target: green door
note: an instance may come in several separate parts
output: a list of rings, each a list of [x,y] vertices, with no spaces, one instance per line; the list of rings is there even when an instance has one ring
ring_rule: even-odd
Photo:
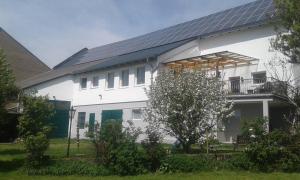
[[[89,127],[88,131],[91,132],[95,131],[94,130],[95,120],[95,113],[90,113],[89,116],[89,126],[87,127]]]
[[[62,110],[56,109],[55,112],[54,116],[51,120],[50,122],[53,127],[53,129],[50,135],[51,138],[60,138],[67,137],[68,132],[69,118],[69,111],[67,110]]]
[[[110,120],[114,120],[122,122],[122,118],[123,112],[122,110],[104,110],[103,109],[102,114],[101,124],[108,122]]]

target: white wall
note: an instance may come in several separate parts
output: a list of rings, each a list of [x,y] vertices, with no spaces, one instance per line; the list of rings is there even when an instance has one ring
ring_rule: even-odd
[[[122,66],[109,70],[102,70],[71,76],[66,76],[43,83],[34,87],[38,90],[38,95],[48,95],[52,99],[53,95],[58,100],[70,100],[79,112],[80,108],[86,112],[94,112],[99,114],[95,117],[100,120],[100,110],[106,107],[96,107],[95,110],[85,105],[109,105],[108,108],[111,108],[109,104],[120,104],[128,102],[142,102],[146,100],[145,88],[149,86],[151,82],[151,66],[144,64],[137,64],[133,65]],[[270,40],[275,34],[271,26],[266,26],[253,29],[250,29],[232,33],[227,33],[223,35],[204,39],[199,39],[186,44],[162,55],[158,57],[158,62],[165,62],[183,59],[191,57],[213,53],[223,51],[229,51],[256,58],[259,60],[257,65],[238,67],[224,70],[223,74],[226,79],[233,76],[240,76],[245,79],[252,78],[251,72],[267,71],[267,77],[269,75],[265,65],[275,57],[276,53],[270,51]],[[137,86],[135,82],[136,67],[145,65],[146,68],[145,79],[145,84]],[[129,79],[129,86],[125,88],[120,86],[120,70],[129,68],[130,72]],[[109,71],[115,72],[115,85],[114,89],[106,89],[106,78]],[[99,76],[99,88],[91,88],[91,81],[93,76]],[[83,77],[87,77],[87,87],[84,91],[80,89],[80,79]],[[298,67],[294,67],[295,76],[300,73]],[[143,122],[138,122],[139,126],[144,126]],[[81,134],[83,135],[85,130],[81,130]],[[156,76],[157,72],[154,72],[154,77]],[[73,126],[73,133],[75,132]],[[101,95],[102,99],[98,96]]]
[[[45,96],[48,95],[49,99],[53,100],[53,95],[58,100],[72,101],[73,97],[73,80],[72,76],[66,76],[42,83],[28,89],[33,89],[37,90],[37,95]]]
[[[236,76],[240,76],[247,80],[252,78],[251,72],[267,71],[267,76],[271,76],[267,67],[267,63],[274,60],[275,57],[284,57],[279,53],[271,51],[270,44],[270,40],[275,37],[275,33],[272,26],[266,26],[253,29],[249,29],[241,31],[231,33],[227,33],[220,36],[206,38],[193,41],[171,51],[160,56],[158,59],[161,62],[166,62],[178,60],[186,58],[224,51],[228,51],[252,57],[259,59],[258,65],[246,66],[227,69],[223,70],[222,72],[225,78]],[[293,69],[298,69],[292,72],[297,74],[294,76],[299,76],[299,68],[294,66]]]
[[[151,82],[151,66],[144,64],[138,64],[136,65],[126,66],[117,68],[110,70],[81,74],[75,76],[74,79],[73,93],[74,97],[73,105],[77,106],[80,105],[98,104],[117,103],[139,101],[144,101],[148,99],[145,93],[145,88],[149,86]],[[145,66],[145,84],[141,85],[136,85],[136,69],[141,66]],[[120,74],[122,69],[129,69],[129,87],[122,87],[120,84]],[[114,89],[106,89],[106,84],[107,72],[114,72],[115,74]],[[99,77],[99,88],[92,88],[91,81],[94,75]],[[80,89],[80,79],[86,76],[88,80],[87,84],[87,88],[83,90]],[[101,95],[101,99],[99,95]]]

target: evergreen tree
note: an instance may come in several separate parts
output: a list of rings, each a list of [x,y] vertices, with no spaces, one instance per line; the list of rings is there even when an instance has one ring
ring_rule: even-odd
[[[16,124],[15,116],[9,115],[6,111],[5,107],[10,100],[16,99],[18,93],[17,89],[15,85],[15,79],[9,66],[6,60],[3,50],[0,49],[0,141],[6,141],[12,138],[16,135],[17,135],[14,129],[14,127]]]
[[[272,43],[272,47],[277,50],[281,52],[288,57],[289,57],[290,62],[297,63],[295,62],[300,63],[300,1],[298,0],[275,0],[275,5],[276,5],[278,21],[276,21],[276,25],[277,35],[273,42]]]
[[[4,52],[1,48],[0,51],[0,108],[3,112],[5,104],[6,103],[14,97],[15,97],[17,91],[16,91],[17,89],[15,85],[15,79],[12,73],[12,70],[10,69],[5,57]]]

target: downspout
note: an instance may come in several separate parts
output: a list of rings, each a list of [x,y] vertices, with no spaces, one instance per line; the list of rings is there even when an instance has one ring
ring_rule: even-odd
[[[149,61],[149,56],[146,60],[146,62],[151,68],[150,72],[151,74],[151,79],[150,77],[151,83],[150,85],[154,84],[153,83],[153,78],[154,68],[153,63],[152,65]]]

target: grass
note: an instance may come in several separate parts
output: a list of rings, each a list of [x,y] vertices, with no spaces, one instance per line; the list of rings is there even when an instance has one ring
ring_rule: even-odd
[[[300,179],[300,174],[296,174],[294,173],[290,174],[284,173],[272,173],[268,174],[260,173],[240,172],[222,171],[214,171],[212,172],[186,173],[184,174],[180,173],[174,174],[153,174],[134,176],[120,177],[116,176],[98,177],[92,177],[70,176],[64,176],[60,177],[52,176],[28,176],[17,172],[3,173],[0,172],[0,179],[19,180],[21,179],[24,180],[30,179],[35,180],[93,180],[98,179],[105,180],[174,180],[172,179],[181,180],[187,179],[192,180],[208,180],[212,179],[231,180],[240,179],[251,180],[256,179],[275,180],[286,179],[291,180],[295,179],[296,180]]]
[[[296,173],[258,173],[239,171],[217,171],[205,172],[180,174],[153,174],[141,175],[132,177],[130,176],[126,177],[110,176],[105,177],[69,176],[63,176],[59,177],[53,176],[29,176],[19,170],[22,166],[26,153],[24,149],[21,144],[12,144],[8,143],[6,144],[0,144],[0,179],[25,180],[29,179],[38,180],[42,180],[61,179],[65,180],[72,179],[78,179],[82,180],[85,179],[118,180],[122,179],[123,180],[155,180],[188,179],[194,180],[203,179],[225,179],[223,180],[232,179],[269,179],[273,180],[282,179],[300,179],[300,174]],[[77,145],[75,141],[72,141],[70,151],[70,158],[87,159],[93,159],[94,153],[92,145],[89,141],[84,140],[80,142],[79,150],[77,149]],[[55,139],[51,140],[50,147],[47,153],[51,158],[55,159],[59,159],[66,158],[67,139]]]

